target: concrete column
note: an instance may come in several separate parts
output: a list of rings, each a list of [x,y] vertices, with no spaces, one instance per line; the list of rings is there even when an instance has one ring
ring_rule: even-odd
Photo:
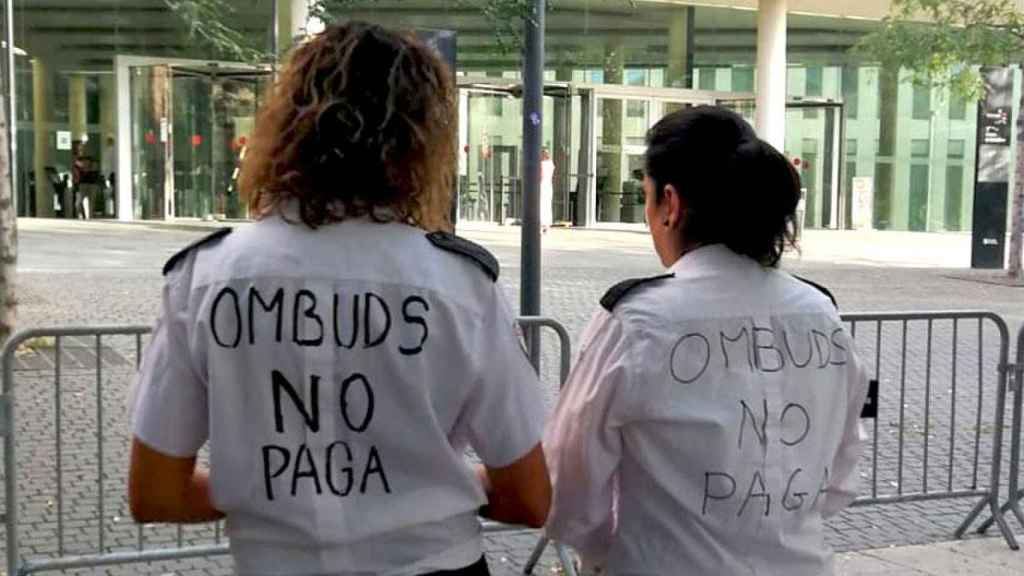
[[[309,35],[318,33],[324,29],[324,23],[318,18],[311,16],[310,9],[310,0],[275,0],[278,2],[277,19],[278,49],[279,53],[283,53],[292,47],[296,41]]]
[[[74,75],[69,78],[69,122],[72,135],[72,142],[84,142],[87,138],[87,121],[86,86],[85,77],[80,75]]]
[[[289,34],[292,40],[306,35],[307,31],[307,25],[309,21],[309,0],[291,0],[290,7],[290,23]]]
[[[880,125],[873,203],[874,217],[874,227],[880,229],[892,229],[898,225],[895,219],[896,185],[899,168],[897,161],[899,116],[899,70],[891,68],[884,68],[880,71],[878,84],[880,108]]]
[[[623,160],[623,149],[622,142],[624,113],[624,100],[604,99],[603,103],[602,124],[602,150],[598,151],[599,164],[598,177],[605,176],[603,189],[599,189],[601,209],[599,215],[601,221],[618,222],[621,218],[622,168]],[[625,56],[622,38],[614,39],[606,48],[604,72],[604,83],[622,85],[624,77]]]
[[[46,166],[50,165],[49,100],[49,87],[50,83],[48,67],[41,59],[32,59],[33,95],[34,168],[35,176],[35,217],[54,217],[53,189],[45,170]]]
[[[780,150],[785,150],[785,113],[787,78],[787,8],[788,0],[760,0],[758,15],[757,60],[757,97],[756,124],[760,137]]]
[[[553,202],[559,209],[553,212],[555,220],[570,220],[569,200],[568,196],[571,159],[572,135],[569,100],[555,97],[553,105],[553,135],[551,151],[552,157],[556,167],[553,183],[555,192]],[[572,82],[572,68],[556,68],[556,81]]]
[[[86,141],[88,140],[87,125],[86,86],[85,77],[80,75],[73,75],[68,78],[69,89],[68,116],[72,142],[72,163],[80,157],[88,155],[85,149]],[[70,187],[66,190],[62,204],[73,207],[71,210],[65,210],[65,217],[73,218],[77,217],[78,207],[75,201],[82,190],[75,192],[74,187],[74,177]]]
[[[115,170],[117,149],[116,147],[117,105],[115,76],[110,75],[100,76],[100,119],[101,129],[100,168],[105,177]]]
[[[692,85],[692,78],[694,51],[694,18],[695,10],[692,6],[673,10],[669,24],[668,60],[665,81],[665,87],[690,89]]]

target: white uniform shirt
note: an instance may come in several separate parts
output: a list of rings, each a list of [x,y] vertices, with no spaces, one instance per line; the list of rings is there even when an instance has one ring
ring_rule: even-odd
[[[477,260],[433,246],[423,231],[406,225],[352,221],[312,230],[274,216],[189,252],[169,272],[164,293],[164,310],[141,367],[134,432],[141,441],[165,455],[191,457],[209,440],[213,504],[227,514],[227,528],[238,572],[243,575],[300,574],[413,574],[468,566],[483,555],[477,510],[487,499],[463,452],[470,445],[488,467],[505,467],[524,455],[540,441],[543,429],[543,405],[538,380],[522,349],[506,297]]]
[[[675,276],[637,285],[608,312],[600,309],[584,333],[579,357],[544,438],[555,490],[547,531],[552,537],[577,548],[589,565],[604,566],[608,574],[706,576],[761,575],[818,576],[831,573],[831,553],[823,539],[822,518],[838,512],[854,499],[861,443],[859,417],[869,384],[832,302],[819,291],[785,273],[764,267],[717,244],[691,251],[670,269]]]

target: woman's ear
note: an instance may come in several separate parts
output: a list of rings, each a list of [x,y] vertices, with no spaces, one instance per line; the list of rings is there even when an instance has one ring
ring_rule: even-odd
[[[677,229],[681,226],[683,219],[683,212],[685,209],[685,202],[674,185],[668,184],[659,192],[662,196],[662,202],[666,209],[663,218],[662,224],[666,227]]]

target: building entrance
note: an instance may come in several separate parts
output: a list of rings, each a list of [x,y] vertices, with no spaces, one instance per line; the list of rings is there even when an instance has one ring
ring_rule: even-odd
[[[642,162],[645,134],[662,116],[677,108],[705,104],[722,104],[734,99],[748,99],[750,95],[690,90],[547,82],[544,91],[544,149],[555,168],[544,176],[551,178],[551,197],[541,199],[550,202],[554,220],[580,225],[642,226],[644,221],[642,182]],[[460,106],[459,221],[517,222],[521,212],[522,177],[520,164],[522,132],[521,84],[515,79],[463,77],[459,78]]]
[[[256,112],[270,75],[270,70],[237,64],[178,60],[173,61],[118,57],[116,62],[119,103],[119,153],[117,187],[131,194],[118,194],[118,214],[121,219],[160,219],[180,217],[207,218],[240,218],[248,215],[237,190],[238,168],[254,124]]]

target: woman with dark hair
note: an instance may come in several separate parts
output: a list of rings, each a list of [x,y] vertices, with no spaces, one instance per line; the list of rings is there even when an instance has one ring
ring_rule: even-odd
[[[668,273],[654,277],[624,281],[608,291],[583,337],[580,355],[544,438],[554,487],[548,535],[577,548],[589,568],[611,574],[721,576],[764,574],[818,576],[831,573],[831,553],[824,542],[822,522],[853,501],[860,444],[859,417],[869,383],[829,293],[777,269],[785,247],[793,243],[793,218],[800,195],[799,177],[784,156],[759,138],[740,116],[724,109],[701,107],[678,111],[662,119],[648,134],[645,177],[646,215],[657,254]]]
[[[333,25],[296,49],[260,113],[239,182],[256,222],[235,232],[223,230],[190,246],[167,262],[162,315],[141,366],[136,394],[129,492],[132,513],[139,522],[199,522],[225,518],[238,574],[247,575],[487,574],[478,513],[502,522],[541,526],[546,516],[551,490],[541,445],[543,409],[537,377],[521,346],[509,306],[498,283],[498,262],[486,250],[447,232],[454,159],[456,95],[450,72],[433,52],[414,38],[367,24]],[[209,474],[195,463],[202,446],[209,447]],[[470,446],[483,462],[474,468],[463,457]]]

